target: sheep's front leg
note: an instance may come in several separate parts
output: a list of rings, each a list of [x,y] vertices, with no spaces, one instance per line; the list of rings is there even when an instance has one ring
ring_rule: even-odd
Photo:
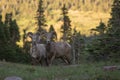
[[[50,64],[48,65],[51,65],[53,61],[54,60],[56,55],[54,54],[56,53],[54,53],[50,60]]]
[[[32,65],[37,65],[39,61],[35,58],[32,58]]]

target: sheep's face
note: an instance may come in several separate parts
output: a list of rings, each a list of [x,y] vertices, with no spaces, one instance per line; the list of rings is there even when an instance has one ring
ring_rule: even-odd
[[[46,40],[48,45],[52,40],[52,39],[56,38],[57,40],[57,34],[54,32],[50,32],[46,34]]]
[[[32,42],[36,42],[38,40],[38,36],[35,34],[33,34],[32,37]]]
[[[32,40],[32,44],[39,43],[41,39],[40,35],[37,33],[32,34],[34,33],[28,33],[28,35]]]
[[[47,44],[49,44],[52,38],[52,33],[48,33],[47,32],[46,37]]]

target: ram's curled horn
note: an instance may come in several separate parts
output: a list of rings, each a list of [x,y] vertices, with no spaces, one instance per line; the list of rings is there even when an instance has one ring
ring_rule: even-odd
[[[43,37],[45,36],[47,32],[45,31],[40,31],[42,32],[38,32],[42,38]]]
[[[41,35],[45,34],[47,32],[43,31],[40,31],[42,32],[37,31],[36,34]]]
[[[28,32],[27,35],[28,36],[31,38],[33,34],[32,32]]]
[[[42,31],[41,30],[40,35],[46,34],[46,31]]]
[[[41,32],[36,32],[36,36],[37,34],[39,37],[40,33]]]

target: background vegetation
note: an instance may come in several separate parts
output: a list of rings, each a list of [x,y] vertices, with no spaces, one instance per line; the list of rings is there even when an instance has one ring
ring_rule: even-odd
[[[109,14],[111,10],[111,7],[113,0],[79,0],[62,0],[64,1],[58,0],[44,0],[43,2],[43,6],[45,10],[45,12],[44,12],[48,27],[47,28],[46,26],[47,30],[50,25],[54,25],[54,27],[58,34],[58,39],[60,39],[61,34],[60,32],[60,28],[62,24],[62,20],[61,22],[62,17],[62,13],[61,9],[64,3],[65,3],[69,11],[68,15],[69,15],[71,20],[71,24],[72,28],[76,27],[78,31],[81,31],[81,34],[90,35],[90,29],[93,28],[99,24],[100,19],[104,20],[102,21],[106,23],[107,23],[108,19],[110,18],[110,14]],[[38,8],[38,0],[4,0],[0,0],[0,11],[2,11],[3,21],[5,20],[5,14],[11,12],[13,13],[13,18],[16,19],[19,27],[20,35],[23,36],[23,29],[28,29],[28,31],[35,31],[37,27],[36,20],[36,12]],[[20,45],[24,45],[22,43],[22,38],[20,43]]]

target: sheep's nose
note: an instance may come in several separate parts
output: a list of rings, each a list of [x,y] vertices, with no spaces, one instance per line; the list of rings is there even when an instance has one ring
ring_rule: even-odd
[[[35,45],[35,41],[34,40],[32,44]]]
[[[50,42],[51,41],[47,41],[48,45]]]

